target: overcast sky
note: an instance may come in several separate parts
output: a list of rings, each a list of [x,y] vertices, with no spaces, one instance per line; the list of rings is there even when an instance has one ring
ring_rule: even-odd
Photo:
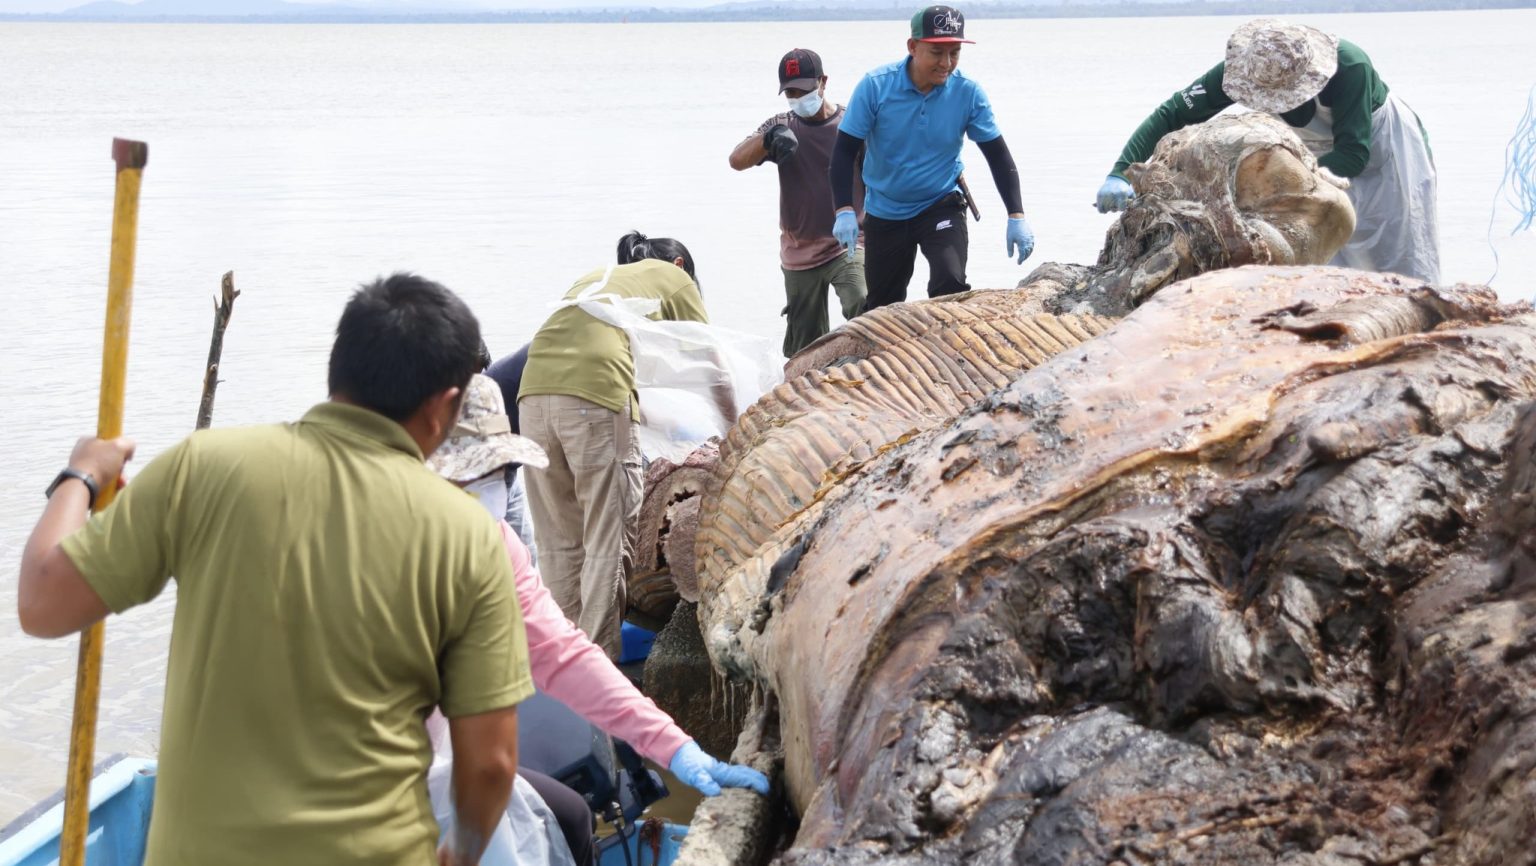
[[[421,8],[444,9],[542,9],[588,7],[653,6],[678,8],[716,5],[725,0],[292,0],[292,2],[317,3],[343,3],[350,6],[387,8],[391,6],[406,5]],[[35,13],[56,12],[82,5],[91,0],[0,0],[0,13]],[[223,3],[219,0],[203,0],[209,12],[216,12]]]

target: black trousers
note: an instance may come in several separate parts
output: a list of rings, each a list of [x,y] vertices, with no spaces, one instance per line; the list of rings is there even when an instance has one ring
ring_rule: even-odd
[[[578,866],[587,866],[593,862],[593,836],[595,824],[592,812],[580,794],[549,776],[520,766],[517,771],[537,792],[553,813]]]
[[[865,242],[865,265],[867,292],[865,310],[905,301],[915,264],[916,253],[920,248],[929,265],[928,297],[935,297],[969,291],[965,276],[968,251],[968,232],[964,199],[955,191],[916,216],[903,220],[888,220],[866,213],[863,227]]]

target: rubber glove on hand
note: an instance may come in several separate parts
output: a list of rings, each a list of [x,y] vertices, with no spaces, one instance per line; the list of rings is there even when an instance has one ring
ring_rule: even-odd
[[[1097,208],[1100,213],[1125,210],[1129,201],[1135,197],[1134,189],[1129,182],[1122,178],[1111,174],[1100,188],[1097,194]]]
[[[784,124],[776,124],[763,135],[763,145],[768,154],[768,159],[778,164],[783,164],[789,160],[798,145],[798,140],[794,133]]]
[[[846,251],[848,260],[852,261],[855,256],[859,228],[856,216],[852,210],[847,210],[836,213],[833,231],[833,236],[842,244]]]
[[[1024,217],[1009,217],[1007,224],[1007,253],[1011,258],[1017,250],[1017,262],[1021,264],[1031,255],[1035,244],[1035,238]]]
[[[705,753],[695,741],[690,740],[678,749],[671,760],[668,770],[678,779],[708,796],[720,795],[722,787],[750,788],[765,796],[769,793],[769,781],[765,775],[747,766],[726,764]]]

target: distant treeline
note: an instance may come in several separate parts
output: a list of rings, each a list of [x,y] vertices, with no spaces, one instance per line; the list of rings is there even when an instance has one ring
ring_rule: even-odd
[[[131,15],[97,15],[65,12],[54,14],[0,14],[0,21],[102,21],[159,23],[625,23],[886,20],[908,18],[911,4],[894,2],[888,7],[811,7],[799,4],[767,7],[722,6],[697,9],[637,8],[543,10],[397,15],[348,11],[249,16],[187,15],[161,16]],[[1403,12],[1527,8],[1536,8],[1536,0],[1185,0],[1181,2],[1138,3],[1134,2],[1047,5],[1019,4],[981,7],[974,18],[1073,18]]]

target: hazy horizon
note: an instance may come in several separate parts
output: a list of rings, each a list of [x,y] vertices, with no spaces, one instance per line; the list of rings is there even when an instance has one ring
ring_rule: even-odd
[[[285,0],[289,2],[305,5],[334,5],[376,10],[405,7],[415,10],[434,10],[446,12],[468,11],[472,12],[593,8],[647,7],[666,8],[700,8],[721,5],[733,0]],[[0,14],[46,14],[62,12],[86,4],[92,0],[0,0]],[[1051,3],[1060,0],[973,0],[957,3],[962,9],[984,7],[1002,2],[1019,3]],[[208,14],[218,14],[220,7],[241,0],[204,0],[199,5],[206,8]],[[1130,3],[1155,3],[1167,0],[1121,0]],[[119,0],[133,6],[142,0]]]
[[[700,8],[719,4],[722,0],[619,0],[288,0],[295,3],[310,5],[340,5],[371,9],[385,9],[402,6],[447,11],[488,11],[542,9],[592,8],[628,6],[650,6],[684,8]],[[43,14],[60,12],[83,5],[91,0],[0,0],[0,14]],[[217,14],[224,0],[206,0],[202,5],[207,7],[209,14]],[[135,6],[139,0],[121,0]]]

